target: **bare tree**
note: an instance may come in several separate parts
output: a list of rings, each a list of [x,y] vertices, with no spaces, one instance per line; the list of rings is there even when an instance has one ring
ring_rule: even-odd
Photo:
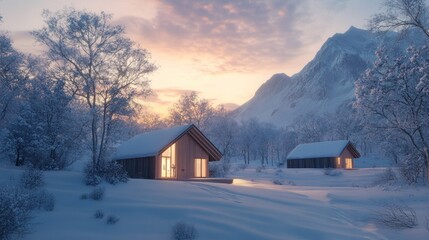
[[[429,38],[429,33],[428,29],[429,25],[428,18],[428,9],[426,5],[425,0],[386,0],[383,5],[385,9],[384,8],[384,12],[377,14],[373,16],[369,23],[370,28],[374,31],[399,30],[401,31],[416,28],[423,32],[425,36]]]
[[[194,124],[203,131],[206,130],[208,122],[214,115],[215,109],[207,99],[201,98],[198,95],[194,90],[181,96],[179,100],[170,110],[170,118],[173,124],[177,125],[186,124]]]
[[[51,63],[51,69],[57,73],[57,78],[64,79],[66,89],[77,99],[85,103],[91,116],[90,122],[91,136],[91,147],[93,168],[97,168],[105,159],[111,140],[112,123],[115,118],[133,113],[133,99],[137,96],[145,96],[149,91],[149,82],[146,78],[148,74],[155,70],[155,66],[149,62],[149,54],[146,50],[142,49],[126,37],[122,26],[114,26],[110,24],[112,16],[103,12],[99,14],[85,11],[80,11],[70,8],[54,13],[44,10],[45,26],[41,29],[33,32],[36,40],[47,47],[46,56]]]

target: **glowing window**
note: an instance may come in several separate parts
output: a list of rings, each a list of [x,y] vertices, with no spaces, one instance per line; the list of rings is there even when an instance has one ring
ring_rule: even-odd
[[[176,167],[175,148],[175,143],[168,148],[161,154],[161,177],[164,178],[174,178],[176,175]]]
[[[207,159],[201,158],[196,158],[195,161],[195,177],[207,177]]]
[[[354,167],[353,166],[352,159],[350,158],[346,158],[346,168],[350,169]]]

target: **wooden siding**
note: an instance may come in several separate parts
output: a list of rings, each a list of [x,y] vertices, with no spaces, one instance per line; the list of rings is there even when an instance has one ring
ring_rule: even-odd
[[[346,168],[346,158],[351,158],[352,160],[352,169],[354,166],[354,161],[353,159],[355,155],[352,152],[351,153],[349,148],[345,148],[341,154],[342,155],[338,156],[340,159],[341,165],[336,167],[339,168]]]
[[[330,158],[318,158],[298,159],[288,159],[287,162],[287,168],[336,168],[336,158],[332,157]]]
[[[130,178],[152,179],[155,179],[155,157],[146,157],[142,158],[135,158],[131,159],[117,160],[118,163],[121,164],[124,169],[128,174]]]
[[[189,134],[184,134],[176,143],[177,145],[176,149],[177,163],[177,179],[195,178],[195,158],[200,158],[209,159],[209,154],[192,138]],[[206,176],[208,176],[208,163],[206,169]]]

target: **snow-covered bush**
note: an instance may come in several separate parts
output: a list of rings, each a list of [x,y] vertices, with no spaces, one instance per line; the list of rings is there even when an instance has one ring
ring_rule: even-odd
[[[279,179],[275,179],[274,181],[273,179],[273,184],[278,185],[283,185],[283,181]]]
[[[408,184],[413,184],[417,183],[420,177],[424,175],[423,171],[425,170],[424,160],[418,157],[414,156],[409,156],[399,163],[399,168],[400,172],[404,179]]]
[[[84,169],[84,181],[86,185],[95,186],[101,183],[102,179],[111,184],[116,184],[120,182],[126,183],[128,180],[128,176],[126,171],[122,167],[122,166],[115,161],[108,161],[99,165],[98,169],[94,169],[94,168],[91,162],[88,162]]]
[[[45,184],[43,176],[43,172],[40,170],[29,167],[23,173],[20,180],[20,184],[23,188],[28,189],[34,189],[42,187]]]
[[[95,214],[94,212],[94,217],[97,219],[102,219],[104,216],[104,212],[101,210],[96,210]]]
[[[109,215],[107,218],[106,223],[111,225],[115,224],[119,221],[119,217],[118,219],[117,217],[113,215]]]
[[[86,185],[95,186],[101,183],[101,178],[97,173],[97,171],[93,168],[92,163],[88,162],[84,169],[84,181]]]
[[[404,228],[415,228],[418,224],[416,213],[411,207],[402,202],[398,201],[390,201],[388,202],[384,202],[382,208],[375,213],[375,218],[377,222],[386,226],[397,229]]]
[[[214,163],[209,163],[209,176],[212,177],[223,177],[225,176],[225,172],[223,166],[222,168],[222,164],[217,162],[212,162]]]
[[[259,166],[258,165],[255,169],[257,173],[261,173],[265,168],[265,166],[263,165]]]
[[[122,166],[115,161],[108,161],[101,165],[101,175],[108,183],[112,184],[116,184],[120,182],[126,183],[128,180],[128,175],[126,171],[124,170]]]
[[[7,239],[14,234],[25,234],[28,230],[29,222],[31,218],[31,212],[34,208],[33,200],[31,194],[26,190],[15,187],[0,186],[0,239]]]
[[[338,170],[336,170],[332,168],[325,168],[324,171],[324,175],[331,176],[338,176],[342,175],[342,172]]]
[[[103,187],[95,187],[91,192],[89,195],[90,198],[94,200],[102,200],[104,196],[105,190]]]
[[[194,240],[198,238],[198,233],[195,227],[192,225],[182,221],[180,221],[175,224],[172,229],[172,239],[175,240]]]
[[[394,184],[397,180],[397,177],[395,173],[392,168],[388,168],[382,173],[381,173],[379,177],[375,180],[374,185],[390,185]]]

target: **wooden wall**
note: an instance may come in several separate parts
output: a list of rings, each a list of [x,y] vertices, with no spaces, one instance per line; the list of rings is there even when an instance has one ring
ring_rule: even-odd
[[[307,159],[288,159],[287,162],[287,168],[336,168],[336,158],[311,158]]]
[[[155,179],[155,157],[146,157],[144,158],[137,158],[121,160],[117,160],[118,163],[122,165],[125,171],[127,171],[129,177],[132,178],[153,179]]]
[[[176,143],[176,161],[177,165],[176,169],[177,179],[183,179],[196,177],[195,176],[194,170],[195,166],[195,158],[200,158],[209,159],[209,154],[188,134],[184,134]],[[157,171],[159,178],[161,174],[161,166]],[[208,176],[208,163],[206,169],[206,176]],[[160,161],[158,161],[158,165],[160,165]]]
[[[350,151],[349,152],[348,148],[345,148],[339,157],[340,157],[341,161],[341,166],[338,168],[345,168],[346,166],[346,161],[345,163],[346,159],[345,161],[346,158],[351,158],[352,160],[352,169],[354,166],[354,161],[353,157],[354,157]]]

